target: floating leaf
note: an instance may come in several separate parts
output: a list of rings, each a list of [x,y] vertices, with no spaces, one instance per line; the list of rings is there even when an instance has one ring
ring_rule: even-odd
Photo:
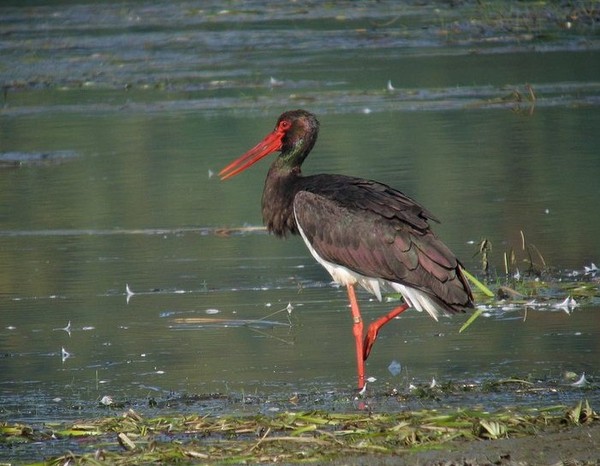
[[[482,419],[479,424],[485,431],[481,435],[493,439],[497,439],[506,436],[508,430],[506,426],[502,423],[495,421],[490,420]]]

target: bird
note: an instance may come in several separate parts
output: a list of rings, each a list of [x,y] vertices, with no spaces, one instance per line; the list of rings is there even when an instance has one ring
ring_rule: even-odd
[[[302,109],[283,112],[279,117],[274,129],[258,144],[218,172],[222,181],[234,177],[271,153],[279,152],[267,173],[262,198],[262,217],[268,231],[277,236],[300,235],[314,259],[323,266],[335,282],[346,287],[351,311],[359,391],[366,390],[365,364],[381,328],[409,308],[424,311],[437,321],[439,316],[460,313],[474,307],[474,299],[461,263],[431,229],[429,221],[440,222],[435,216],[417,202],[402,192],[381,182],[338,174],[302,175],[302,165],[317,141],[320,125],[315,115]],[[369,324],[366,333],[355,290],[358,285],[381,300],[384,289],[402,294],[403,303]]]

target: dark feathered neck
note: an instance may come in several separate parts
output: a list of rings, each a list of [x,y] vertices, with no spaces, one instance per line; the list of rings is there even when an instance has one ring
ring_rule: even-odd
[[[294,234],[298,234],[293,208],[294,197],[298,191],[303,178],[299,166],[291,169],[284,164],[279,163],[279,158],[271,167],[268,173],[265,183],[262,200],[262,209],[263,221],[269,232],[273,233],[278,236],[285,236],[289,233]]]

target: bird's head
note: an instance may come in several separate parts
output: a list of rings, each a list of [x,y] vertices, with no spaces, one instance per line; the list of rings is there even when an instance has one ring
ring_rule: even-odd
[[[254,147],[220,171],[221,180],[226,180],[242,172],[266,156],[274,152],[281,151],[280,157],[285,164],[291,167],[299,167],[313,147],[316,141],[319,129],[319,122],[313,114],[301,109],[284,112],[278,119],[273,131]]]

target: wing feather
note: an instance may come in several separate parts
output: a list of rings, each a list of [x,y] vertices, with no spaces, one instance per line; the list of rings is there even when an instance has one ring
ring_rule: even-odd
[[[462,274],[459,263],[452,253],[429,228],[428,220],[436,220],[433,216],[414,201],[400,192],[382,184],[349,178],[336,176],[327,183],[308,182],[294,197],[295,218],[313,249],[326,261],[343,266],[352,271],[361,275],[411,287],[427,294],[447,313],[459,312],[473,306],[471,291]],[[335,184],[343,183],[343,190]]]

